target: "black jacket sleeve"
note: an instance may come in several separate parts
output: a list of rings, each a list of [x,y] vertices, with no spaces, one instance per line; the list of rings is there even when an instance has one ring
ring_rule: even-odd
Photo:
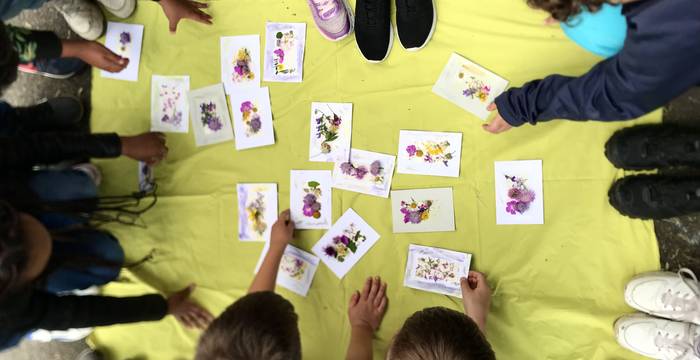
[[[90,158],[106,158],[117,157],[121,155],[121,140],[117,134],[91,134],[69,133],[46,133],[44,134],[31,134],[12,137],[0,137],[0,167],[3,171],[28,169],[37,164],[49,164],[71,159]]]

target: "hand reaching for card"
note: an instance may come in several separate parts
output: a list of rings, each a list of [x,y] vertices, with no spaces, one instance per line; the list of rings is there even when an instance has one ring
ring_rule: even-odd
[[[290,214],[290,210],[288,209],[279,214],[278,219],[272,227],[271,234],[270,247],[280,247],[284,249],[288,243],[292,240],[295,227],[294,222],[291,221]]]
[[[387,283],[382,283],[381,278],[377,277],[373,278],[371,277],[366,280],[363,289],[361,293],[357,291],[350,298],[348,314],[351,325],[353,329],[358,328],[369,330],[373,332],[377,330],[385,314],[388,300],[386,294]]]
[[[462,299],[465,313],[477,323],[483,333],[485,330],[485,325],[487,316],[489,311],[492,292],[487,282],[486,277],[482,273],[474,271],[470,271],[468,277],[461,280]]]
[[[208,8],[208,4],[189,0],[161,0],[159,2],[169,22],[169,29],[171,33],[175,33],[180,20],[187,19],[210,25],[212,24],[212,17],[201,10],[202,9]]]
[[[492,103],[486,108],[490,111],[496,111],[496,116],[492,119],[490,123],[482,125],[485,131],[496,134],[509,130],[513,127],[506,122],[504,118],[499,114],[496,103]]]
[[[164,134],[159,132],[149,132],[134,136],[127,136],[121,137],[121,149],[122,155],[126,156],[138,161],[142,161],[151,166],[157,164],[165,158],[166,158],[169,150],[166,144],[166,138]]]

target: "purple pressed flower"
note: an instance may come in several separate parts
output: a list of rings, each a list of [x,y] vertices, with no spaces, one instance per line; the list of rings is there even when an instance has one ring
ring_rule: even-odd
[[[310,204],[305,204],[302,210],[303,210],[304,217],[305,216],[309,217],[313,216],[314,212]]]
[[[410,212],[407,208],[403,207],[400,210],[401,213],[405,215],[409,214]]]
[[[345,162],[341,164],[340,167],[342,173],[347,175],[351,175],[353,169],[354,169],[353,165],[349,162]]]
[[[522,193],[520,189],[516,188],[513,188],[509,189],[507,194],[509,198],[518,200]]]
[[[366,167],[362,166],[355,168],[355,172],[354,177],[360,180],[361,180],[364,178],[368,171]]]
[[[273,53],[278,56],[279,62],[279,63],[283,63],[284,61],[284,55],[285,55],[283,50],[278,48],[279,49],[274,50]]]
[[[338,115],[334,114],[333,120],[331,122],[332,125],[336,126],[340,126],[340,125],[342,122],[342,120]]]
[[[250,121],[249,125],[253,133],[257,133],[261,128],[261,121],[259,116],[256,116]]]
[[[515,205],[515,210],[519,213],[521,214],[528,210],[530,205],[529,203],[521,202],[523,201],[518,201]]]
[[[517,200],[512,200],[514,201],[509,201],[506,205],[506,211],[511,214],[514,215],[516,214],[516,206],[518,202]]]
[[[343,235],[341,236],[340,237],[340,242],[344,244],[344,245],[348,245],[350,241],[350,238],[344,235]]]
[[[311,209],[315,212],[320,211],[321,207],[321,204],[317,202],[312,204],[311,205]]]
[[[306,194],[303,200],[303,203],[310,206],[316,202],[317,198],[314,194]]]
[[[463,95],[466,97],[472,97],[477,91],[477,89],[475,88],[468,88],[463,91]]]
[[[341,239],[341,237],[339,236],[337,236],[332,239],[334,240],[332,240],[334,244],[336,244],[340,243]]]
[[[223,125],[220,121],[218,117],[213,117],[208,121],[207,126],[213,131],[218,131],[222,129]]]
[[[240,108],[240,112],[245,112],[250,111],[253,109],[253,105],[252,102],[248,101],[244,101],[246,102],[242,102]]]
[[[234,67],[234,71],[240,76],[243,76],[244,70],[242,66],[238,66],[238,65]]]
[[[525,203],[529,203],[535,200],[535,194],[533,191],[529,190],[523,190],[525,191],[521,191],[517,199],[518,200]]]
[[[161,120],[163,122],[168,123],[170,121],[170,117],[166,114],[164,114]]]
[[[370,166],[370,173],[374,176],[375,176],[379,175],[382,169],[381,162],[377,160],[378,161],[374,161]]]
[[[119,42],[123,45],[127,45],[125,44],[131,43],[131,35],[129,32],[123,31],[125,32],[121,32]]]
[[[337,252],[333,247],[329,246],[325,248],[324,249],[324,253],[328,256],[332,257],[336,257],[337,256]]]
[[[409,156],[415,156],[417,149],[415,145],[409,145],[406,149],[407,153],[408,151]]]
[[[409,221],[414,224],[417,224],[421,222],[421,213],[419,212],[411,212],[409,215]]]

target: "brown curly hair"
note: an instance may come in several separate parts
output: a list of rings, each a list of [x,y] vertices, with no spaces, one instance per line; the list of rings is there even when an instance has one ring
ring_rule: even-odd
[[[609,0],[527,0],[527,3],[530,7],[543,10],[549,13],[555,19],[562,22],[566,22],[572,17],[580,13],[585,8],[592,12],[598,11],[603,4],[612,2]]]

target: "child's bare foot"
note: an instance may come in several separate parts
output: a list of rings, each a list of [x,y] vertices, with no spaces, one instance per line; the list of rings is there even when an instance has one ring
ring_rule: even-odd
[[[482,332],[485,332],[486,317],[489,311],[492,292],[487,282],[485,277],[482,273],[474,271],[470,271],[468,277],[461,279],[462,298],[465,314],[475,321]]]
[[[386,294],[387,283],[382,283],[380,277],[369,277],[366,281],[363,289],[361,293],[357,291],[351,296],[348,313],[350,322],[353,328],[369,328],[372,332],[377,330],[385,314],[388,300]]]

